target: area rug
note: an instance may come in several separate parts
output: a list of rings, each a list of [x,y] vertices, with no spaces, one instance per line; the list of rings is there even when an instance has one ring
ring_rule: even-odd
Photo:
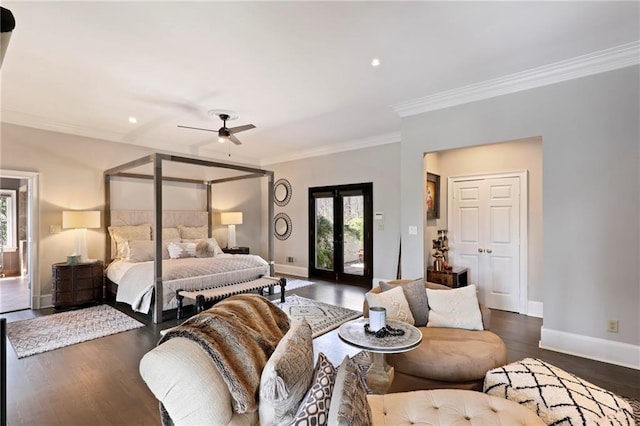
[[[286,284],[285,291],[293,290],[296,289],[309,286],[315,284],[314,282],[298,279],[291,279],[287,278],[287,282]],[[274,291],[274,294],[280,294],[280,286],[275,286],[273,287]]]
[[[362,312],[357,311],[325,303],[309,299],[295,295],[287,296],[284,303],[277,302],[276,304],[292,319],[300,319],[304,318],[310,324],[312,331],[312,337],[314,338],[326,333],[336,328],[345,322],[362,316]]]
[[[42,316],[31,319],[7,323],[7,335],[16,352],[18,359],[79,343],[145,326],[142,323],[108,305],[99,305],[99,306]]]

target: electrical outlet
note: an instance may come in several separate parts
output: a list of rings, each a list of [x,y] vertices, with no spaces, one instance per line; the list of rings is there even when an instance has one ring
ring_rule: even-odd
[[[608,321],[607,330],[608,332],[617,333],[618,333],[619,321],[616,319],[609,319]]]
[[[61,233],[61,226],[59,225],[50,225],[49,229],[49,233],[52,234],[56,234]]]
[[[287,262],[290,263],[294,263],[295,261],[294,257],[290,257],[292,256],[288,257],[287,258]]]
[[[418,230],[417,226],[409,226],[408,229],[408,234],[411,235],[417,235]]]

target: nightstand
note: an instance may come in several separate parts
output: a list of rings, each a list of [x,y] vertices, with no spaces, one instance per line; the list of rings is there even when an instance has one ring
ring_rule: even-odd
[[[52,265],[52,304],[57,309],[74,307],[85,304],[96,303],[101,303],[103,299],[103,276],[104,266],[102,261],[96,261],[96,262],[71,265],[67,263],[56,263]]]
[[[454,288],[465,286],[468,284],[468,268],[463,268],[455,267],[449,270],[438,271],[434,271],[430,265],[427,270],[427,281],[444,285]]]
[[[238,247],[234,248],[222,248],[223,253],[234,254],[250,254],[250,250],[249,247]]]

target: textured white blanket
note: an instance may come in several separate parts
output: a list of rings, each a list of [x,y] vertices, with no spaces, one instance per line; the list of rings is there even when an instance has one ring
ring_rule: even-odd
[[[269,276],[269,265],[264,259],[255,255],[224,255],[208,258],[192,258],[163,260],[163,310],[169,310],[177,307],[175,293],[177,289],[192,290],[222,286],[255,279],[261,276]],[[147,313],[150,309],[152,296],[154,288],[154,262],[141,262],[131,265],[118,281],[117,301],[130,304],[135,311]]]

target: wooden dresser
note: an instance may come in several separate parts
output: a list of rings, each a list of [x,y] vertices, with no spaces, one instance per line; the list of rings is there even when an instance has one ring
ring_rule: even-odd
[[[468,284],[468,268],[460,268],[454,267],[450,270],[436,271],[431,266],[427,268],[427,281],[444,285],[454,288],[465,286]]]
[[[56,263],[52,265],[52,304],[57,309],[61,309],[79,306],[84,304],[101,303],[103,299],[103,274],[104,266],[102,261],[72,265],[65,263]]]

